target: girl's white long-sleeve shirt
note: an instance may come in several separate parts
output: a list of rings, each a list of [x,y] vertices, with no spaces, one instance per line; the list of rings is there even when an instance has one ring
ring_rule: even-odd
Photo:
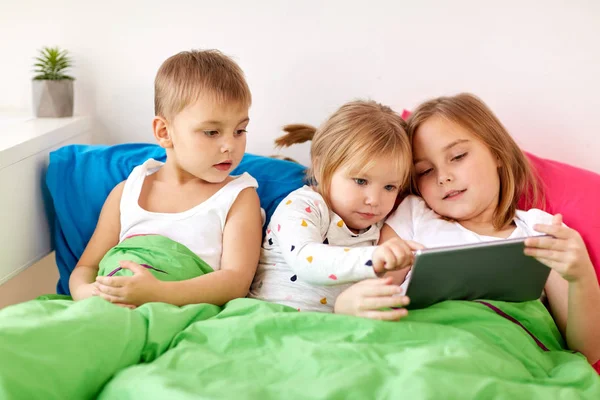
[[[329,209],[322,196],[307,185],[288,195],[280,204],[274,213],[267,229],[261,252],[260,263],[250,291],[250,297],[287,305],[303,311],[313,311],[332,312],[336,297],[351,284],[364,279],[377,277],[372,268],[372,256],[379,238],[382,222],[371,226],[363,232],[355,233],[348,228],[340,217]]]

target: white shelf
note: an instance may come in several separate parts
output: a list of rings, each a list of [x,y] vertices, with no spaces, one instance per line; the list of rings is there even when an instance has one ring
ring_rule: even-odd
[[[56,144],[67,140],[91,129],[91,117],[78,116],[67,118],[34,118],[22,116],[8,116],[0,114],[0,170],[8,166],[18,162],[32,155],[49,148]]]
[[[45,176],[50,152],[67,144],[83,143],[87,144],[91,143],[92,133],[92,121],[90,117],[79,116],[68,118],[49,118],[39,119],[16,113],[4,113],[0,111],[0,286],[52,251],[51,238],[52,215],[47,215],[50,209],[45,186]]]

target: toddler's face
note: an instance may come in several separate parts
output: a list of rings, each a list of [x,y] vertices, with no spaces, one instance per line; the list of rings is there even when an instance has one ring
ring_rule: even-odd
[[[356,233],[384,219],[392,210],[402,182],[402,173],[395,168],[397,164],[389,157],[384,157],[376,160],[371,168],[361,174],[353,173],[354,169],[347,165],[340,168],[333,174],[330,187],[330,201],[333,211],[340,216],[349,229]]]

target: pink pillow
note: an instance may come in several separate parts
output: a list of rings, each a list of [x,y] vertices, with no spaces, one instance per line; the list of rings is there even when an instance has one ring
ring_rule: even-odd
[[[526,152],[526,154],[539,178],[545,198],[545,204],[541,208],[545,211],[552,214],[561,213],[565,224],[579,232],[585,242],[600,283],[600,209],[599,205],[600,193],[600,175],[593,172],[555,161],[541,158]],[[526,209],[531,208],[522,198],[518,208]]]

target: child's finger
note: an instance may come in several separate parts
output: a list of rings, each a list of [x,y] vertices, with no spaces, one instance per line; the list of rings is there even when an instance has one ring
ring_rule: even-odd
[[[396,309],[398,310],[380,311],[366,311],[359,313],[359,316],[366,318],[378,320],[391,321],[395,321],[407,315],[407,309]]]
[[[390,296],[397,295],[402,293],[402,287],[395,285],[374,285],[365,288],[363,292],[363,296],[368,297],[375,297]]]
[[[97,287],[98,291],[102,294],[110,295],[113,296],[120,297],[122,296],[122,292],[121,288],[117,288],[100,284]]]
[[[107,286],[118,287],[122,287],[126,285],[127,283],[131,278],[132,277],[112,276],[114,277],[101,276],[97,276],[96,278],[96,282],[98,282],[103,285]]]
[[[561,214],[555,214],[553,217],[552,221],[552,225],[557,225],[561,226],[563,222],[563,219]]]
[[[378,248],[376,253],[373,256],[372,261],[373,265],[372,266],[375,273],[378,274],[382,273],[386,269],[384,268],[385,262],[385,249],[379,248]]]
[[[524,251],[526,255],[538,258],[544,258],[549,260],[558,261],[562,259],[564,253],[563,252],[547,249],[530,247],[526,247]]]
[[[570,236],[570,230],[562,225],[555,225],[537,224],[533,227],[535,231],[553,236],[559,239],[568,239]]]
[[[560,262],[546,258],[540,257],[535,257],[538,261],[562,275],[564,271],[564,265]]]
[[[397,269],[401,268],[405,268],[410,266],[413,264],[414,260],[414,256],[413,251],[409,245],[408,243],[403,241],[401,249],[401,253],[399,258],[398,259],[398,263],[402,264],[397,266]]]
[[[362,293],[363,297],[379,297],[399,295],[402,291],[401,287],[397,285],[380,285],[376,286],[370,286],[364,289]]]
[[[137,273],[141,273],[146,272],[145,268],[139,264],[132,261],[131,261],[125,260],[127,261],[121,261],[119,264],[121,268],[130,270],[131,271],[135,274]]]
[[[407,243],[411,250],[416,250],[425,249],[425,246],[421,244],[410,240],[406,240],[405,242]]]
[[[559,262],[555,260],[549,258],[541,257],[536,257],[536,259],[542,263],[550,268],[555,269],[559,269],[559,266],[563,265]]]
[[[123,299],[118,297],[102,293],[99,293],[98,296],[112,303],[122,303],[123,301]]]
[[[393,263],[386,263],[386,270],[393,270],[397,268],[397,264],[405,257],[406,250],[403,248],[407,245],[401,242],[395,242],[390,244],[387,248],[393,256]]]
[[[371,297],[364,299],[360,309],[365,311],[370,310],[377,310],[382,308],[391,307],[402,307],[408,305],[409,301],[408,297],[404,296],[389,296],[385,297]]]
[[[383,277],[381,278],[371,278],[360,281],[357,285],[361,286],[362,287],[376,286],[387,285],[391,284],[393,278],[389,277]]]
[[[525,240],[525,246],[532,248],[539,248],[555,250],[560,251],[565,251],[567,247],[567,243],[565,240],[557,239],[553,237],[530,237]]]
[[[388,285],[392,284],[393,280],[393,278],[388,276],[389,277],[377,278],[369,279],[362,282],[369,281],[373,281],[371,282],[375,285]]]
[[[383,269],[385,270],[394,269],[397,261],[395,255],[392,250],[388,247],[384,249],[383,254]]]
[[[392,247],[394,246],[387,245],[382,249],[382,253],[381,256],[383,260],[383,268],[384,270],[388,270],[393,269],[396,263],[397,258],[395,252],[397,250]]]
[[[397,270],[406,268],[412,265],[414,257],[412,251],[406,242],[403,241],[395,244],[392,248],[394,253],[395,259],[395,264],[390,266],[386,266],[386,270]]]

